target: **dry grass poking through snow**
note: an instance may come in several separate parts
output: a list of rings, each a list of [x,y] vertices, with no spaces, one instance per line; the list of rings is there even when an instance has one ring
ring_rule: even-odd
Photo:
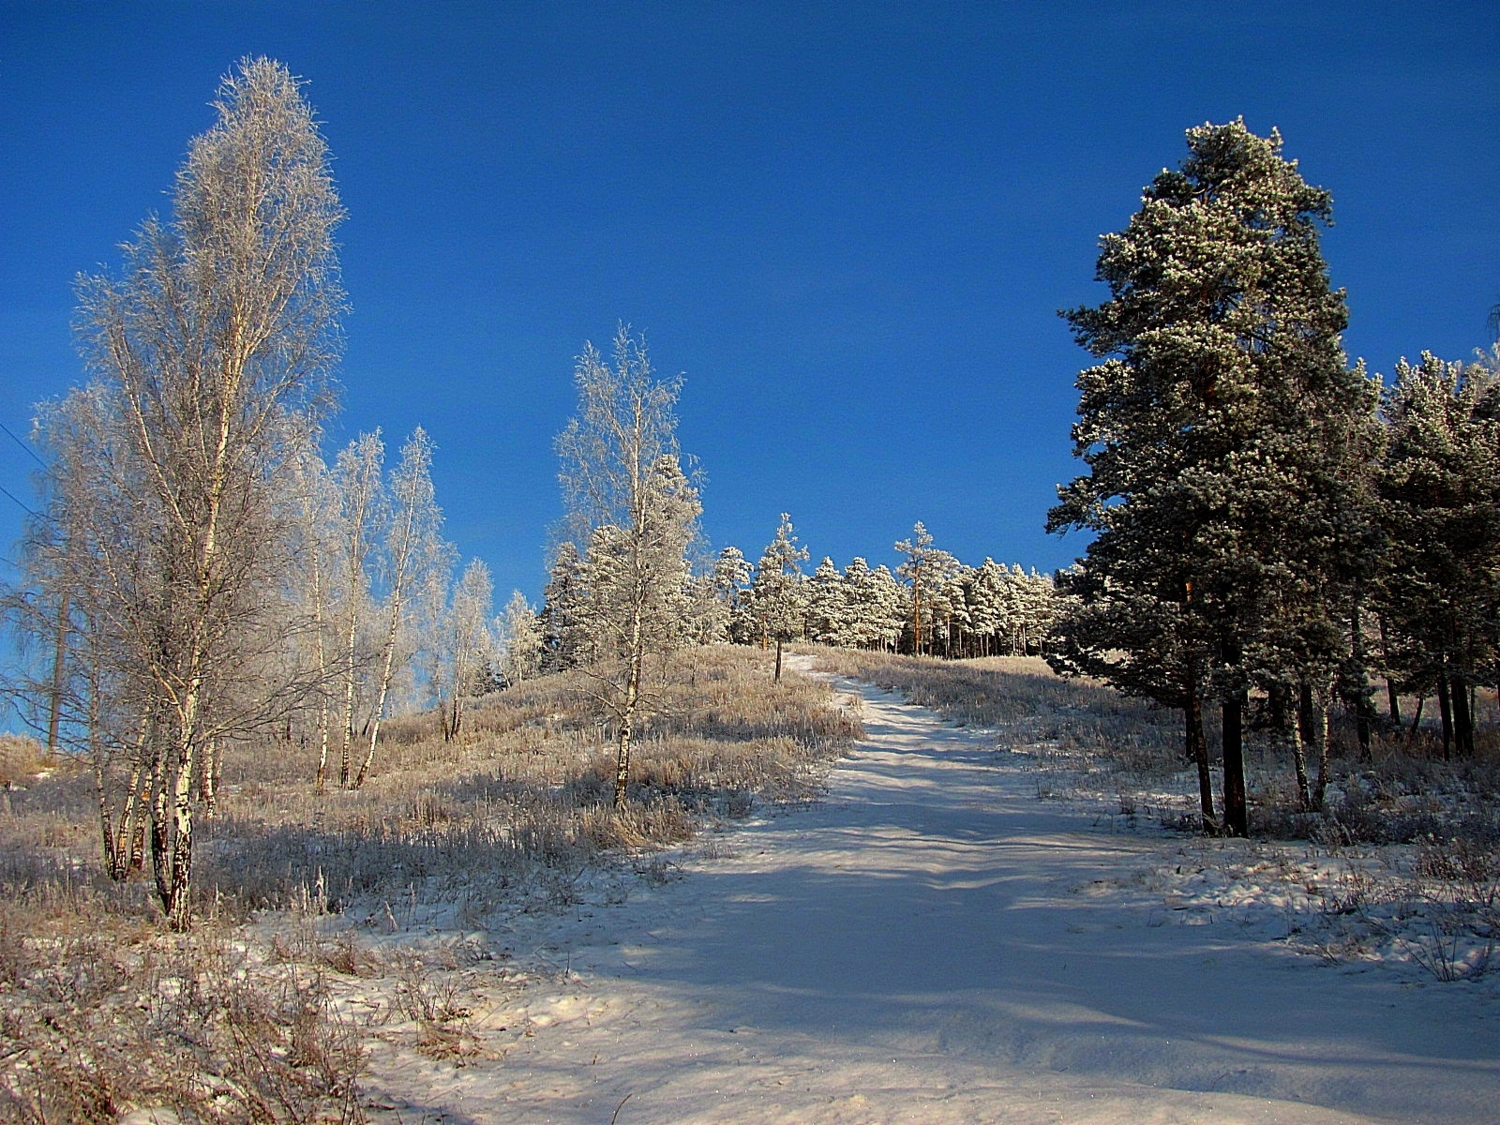
[[[431,716],[391,722],[362,791],[314,793],[315,746],[283,743],[236,749],[225,763],[217,810],[199,830],[197,897],[203,919],[190,936],[162,933],[143,876],[120,886],[101,875],[91,776],[77,767],[37,778],[18,764],[25,786],[0,797],[0,1120],[85,1125],[115,1121],[135,1108],[167,1107],[181,1122],[354,1122],[367,1118],[356,1091],[370,1035],[454,1063],[491,1048],[468,1029],[468,975],[476,964],[498,956],[481,939],[436,947],[414,943],[416,931],[429,923],[482,935],[521,911],[546,911],[576,902],[581,886],[662,876],[648,853],[761,803],[794,803],[817,798],[829,765],[860,733],[857,717],[835,708],[827,685],[791,676],[773,684],[765,653],[721,646],[687,653],[655,686],[661,713],[639,734],[631,780],[632,806],[618,817],[607,808],[613,776],[613,733],[589,711],[573,675],[546,677],[489,697],[471,709],[459,739],[444,743]]]
[[[1184,833],[1155,870],[1122,875],[1121,881],[1159,895],[1164,917],[1188,925],[1233,918],[1255,932],[1333,962],[1382,964],[1444,981],[1479,981],[1500,996],[1500,928],[1500,750],[1491,724],[1473,761],[1444,762],[1430,734],[1376,733],[1371,761],[1351,753],[1352,733],[1339,732],[1325,813],[1295,812],[1295,784],[1288,750],[1272,740],[1252,738],[1246,746],[1253,841],[1217,841]],[[1096,681],[1060,679],[1039,658],[1000,658],[959,662],[818,649],[820,666],[899,692],[955,722],[993,729],[998,750],[1035,770],[1038,797],[1082,804],[1111,828],[1145,831],[1197,829],[1197,774],[1184,763],[1179,715],[1122,697]]]

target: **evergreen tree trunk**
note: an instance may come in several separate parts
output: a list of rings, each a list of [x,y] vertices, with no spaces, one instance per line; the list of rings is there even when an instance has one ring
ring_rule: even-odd
[[[1407,736],[1407,741],[1409,745],[1415,738],[1419,730],[1427,697],[1419,695],[1418,697],[1414,715]]]
[[[1243,755],[1243,716],[1246,703],[1245,691],[1237,691],[1225,696],[1222,705],[1224,831],[1229,836],[1248,837],[1248,820],[1246,786]]]
[[[783,642],[779,634],[776,639],[774,681],[778,683],[781,677],[783,660]]]
[[[1445,761],[1451,759],[1453,736],[1453,718],[1449,692],[1449,682],[1446,657],[1438,670],[1437,691],[1441,718],[1443,757]]]
[[[1184,709],[1186,742],[1189,755],[1196,764],[1199,784],[1200,802],[1200,811],[1204,832],[1211,835],[1219,834],[1219,825],[1214,809],[1214,801],[1211,771],[1203,725],[1202,701],[1195,680],[1189,686],[1187,703]]]
[[[1473,754],[1473,728],[1469,693],[1466,685],[1459,676],[1454,675],[1451,680],[1450,695],[1453,714],[1454,740],[1455,754],[1461,758],[1471,758]]]
[[[1351,681],[1349,690],[1356,724],[1356,731],[1361,760],[1368,762],[1372,758],[1371,735],[1372,708],[1368,680],[1368,669],[1364,645],[1364,631],[1362,623],[1360,601],[1356,597],[1351,608],[1350,627],[1350,659]]]
[[[1398,691],[1394,678],[1391,673],[1392,666],[1386,619],[1382,613],[1378,619],[1383,661],[1386,673],[1385,677],[1389,717],[1393,726],[1399,729],[1402,724]]]
[[[1354,710],[1356,725],[1356,736],[1360,751],[1360,759],[1366,763],[1372,760],[1372,705],[1370,699],[1361,691],[1354,699]]]
[[[1300,687],[1297,720],[1299,736],[1305,747],[1311,747],[1317,759],[1317,778],[1315,787],[1309,787],[1305,771],[1305,760],[1297,762],[1299,791],[1306,811],[1318,811],[1322,809],[1328,778],[1329,713],[1327,705],[1318,707],[1311,684],[1304,682]]]

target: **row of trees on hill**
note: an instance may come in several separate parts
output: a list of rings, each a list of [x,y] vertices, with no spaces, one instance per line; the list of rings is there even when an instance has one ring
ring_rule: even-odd
[[[882,565],[872,569],[863,557],[856,557],[841,571],[826,555],[809,576],[798,565],[808,557],[798,545],[788,516],[784,513],[776,535],[742,587],[729,589],[728,638],[743,643],[756,643],[762,639],[805,640],[840,646],[961,658],[1002,654],[1021,655],[1043,651],[1057,609],[1053,581],[1046,576],[986,560],[978,567],[965,566],[948,552],[932,547],[932,538],[919,521],[911,538],[894,544],[903,557],[895,572]]]
[[[462,720],[460,700],[474,685],[491,617],[489,575],[476,561],[453,583],[455,552],[443,539],[431,481],[432,442],[419,428],[388,471],[379,434],[360,436],[329,465],[318,455],[322,424],[331,411],[330,376],[341,352],[344,302],[333,235],[344,214],[328,168],[327,149],[295,79],[278,62],[245,59],[220,87],[215,126],[194,141],[176,181],[169,220],[148,219],[125,249],[124,270],[79,281],[78,333],[90,379],[61,400],[39,407],[35,439],[48,456],[38,506],[22,547],[24,582],[4,598],[4,609],[34,658],[9,689],[47,733],[49,745],[81,751],[94,764],[106,867],[118,879],[145,865],[148,850],[160,905],[174,928],[189,922],[195,809],[212,807],[221,747],[237,739],[317,738],[321,786],[336,752],[338,782],[358,787],[370,769],[382,721],[397,698],[437,701],[450,733]]]
[[[810,557],[784,512],[775,533],[754,566],[737,546],[724,548],[707,568],[694,567],[691,555],[694,539],[685,532],[672,541],[683,548],[670,567],[671,596],[659,600],[670,631],[683,642],[775,645],[778,652],[786,641],[807,641],[847,647],[963,658],[979,656],[1039,654],[1044,650],[1057,612],[1057,597],[1052,577],[987,560],[972,568],[936,547],[920,522],[911,538],[895,544],[904,558],[895,571],[857,556],[841,570],[826,555],[810,574],[803,567]],[[505,628],[505,666],[525,673],[590,664],[598,658],[599,638],[607,632],[607,611],[601,606],[600,589],[606,589],[612,564],[592,545],[583,552],[569,539],[555,553],[543,609],[534,626],[522,615]]]
[[[1085,529],[1094,535],[1079,566],[1063,574],[1064,606],[1050,658],[1058,669],[1101,676],[1123,690],[1183,710],[1187,752],[1198,763],[1204,823],[1238,835],[1248,829],[1242,747],[1247,722],[1284,734],[1293,748],[1303,806],[1319,809],[1327,777],[1328,709],[1347,705],[1366,753],[1374,716],[1371,671],[1387,676],[1389,719],[1399,723],[1398,691],[1438,700],[1445,748],[1472,753],[1474,686],[1496,683],[1500,621],[1500,373],[1494,363],[1401,362],[1390,387],[1344,356],[1339,338],[1347,323],[1344,293],[1331,287],[1318,236],[1331,214],[1330,198],[1282,157],[1280,136],[1258,137],[1240,122],[1191,129],[1186,162],[1157,176],[1125,231],[1102,238],[1097,276],[1111,288],[1108,302],[1065,313],[1078,341],[1100,361],[1078,376],[1081,400],[1072,439],[1088,471],[1063,488],[1048,521],[1050,530]],[[1223,737],[1222,817],[1216,815],[1201,709],[1211,701],[1221,709]]]

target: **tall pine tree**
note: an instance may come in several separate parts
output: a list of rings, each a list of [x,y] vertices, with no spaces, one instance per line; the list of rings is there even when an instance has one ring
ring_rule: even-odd
[[[1097,275],[1112,291],[1107,303],[1064,313],[1080,343],[1102,362],[1079,374],[1080,418],[1072,430],[1076,453],[1090,471],[1061,489],[1048,529],[1082,528],[1096,533],[1071,587],[1096,628],[1074,632],[1073,648],[1108,676],[1107,649],[1129,653],[1129,675],[1114,677],[1121,686],[1186,709],[1190,717],[1201,692],[1217,698],[1223,712],[1224,830],[1236,835],[1248,832],[1241,736],[1248,693],[1269,672],[1281,677],[1342,660],[1335,599],[1308,597],[1333,582],[1357,586],[1359,546],[1368,536],[1359,513],[1375,399],[1372,382],[1346,364],[1339,338],[1347,320],[1343,292],[1331,289],[1318,235],[1332,214],[1329,193],[1309,185],[1281,154],[1281,137],[1256,137],[1241,121],[1189,129],[1187,161],[1156,176],[1125,231],[1103,237]],[[1278,630],[1293,620],[1302,642],[1288,645]],[[1266,668],[1269,655],[1304,668]]]
[[[1479,364],[1447,363],[1425,352],[1416,366],[1400,361],[1385,405],[1390,441],[1380,472],[1381,515],[1391,543],[1389,564],[1382,581],[1381,620],[1386,628],[1388,671],[1422,693],[1435,689],[1441,713],[1445,757],[1455,747],[1461,756],[1474,754],[1473,721],[1468,697],[1476,684],[1493,683],[1500,644],[1500,374]]]

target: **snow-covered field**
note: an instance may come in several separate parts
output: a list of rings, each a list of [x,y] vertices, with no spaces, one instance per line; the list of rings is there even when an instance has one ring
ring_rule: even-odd
[[[859,699],[868,738],[832,774],[827,799],[811,809],[758,816],[624,873],[590,876],[568,910],[519,915],[488,931],[463,930],[442,910],[392,920],[390,942],[416,967],[405,982],[407,1019],[377,1027],[363,1084],[379,1123],[908,1122],[1346,1122],[1479,1123],[1500,1121],[1500,1026],[1490,977],[1448,984],[1370,943],[1336,952],[1319,934],[1331,916],[1312,870],[1323,864],[1328,885],[1348,886],[1349,860],[1263,844],[1195,840],[1127,826],[1080,803],[1040,801],[1032,760],[998,746],[995,732],[956,728],[877,689],[840,682],[839,692]],[[392,984],[348,976],[337,987],[352,1019],[381,1002],[361,993]]]

